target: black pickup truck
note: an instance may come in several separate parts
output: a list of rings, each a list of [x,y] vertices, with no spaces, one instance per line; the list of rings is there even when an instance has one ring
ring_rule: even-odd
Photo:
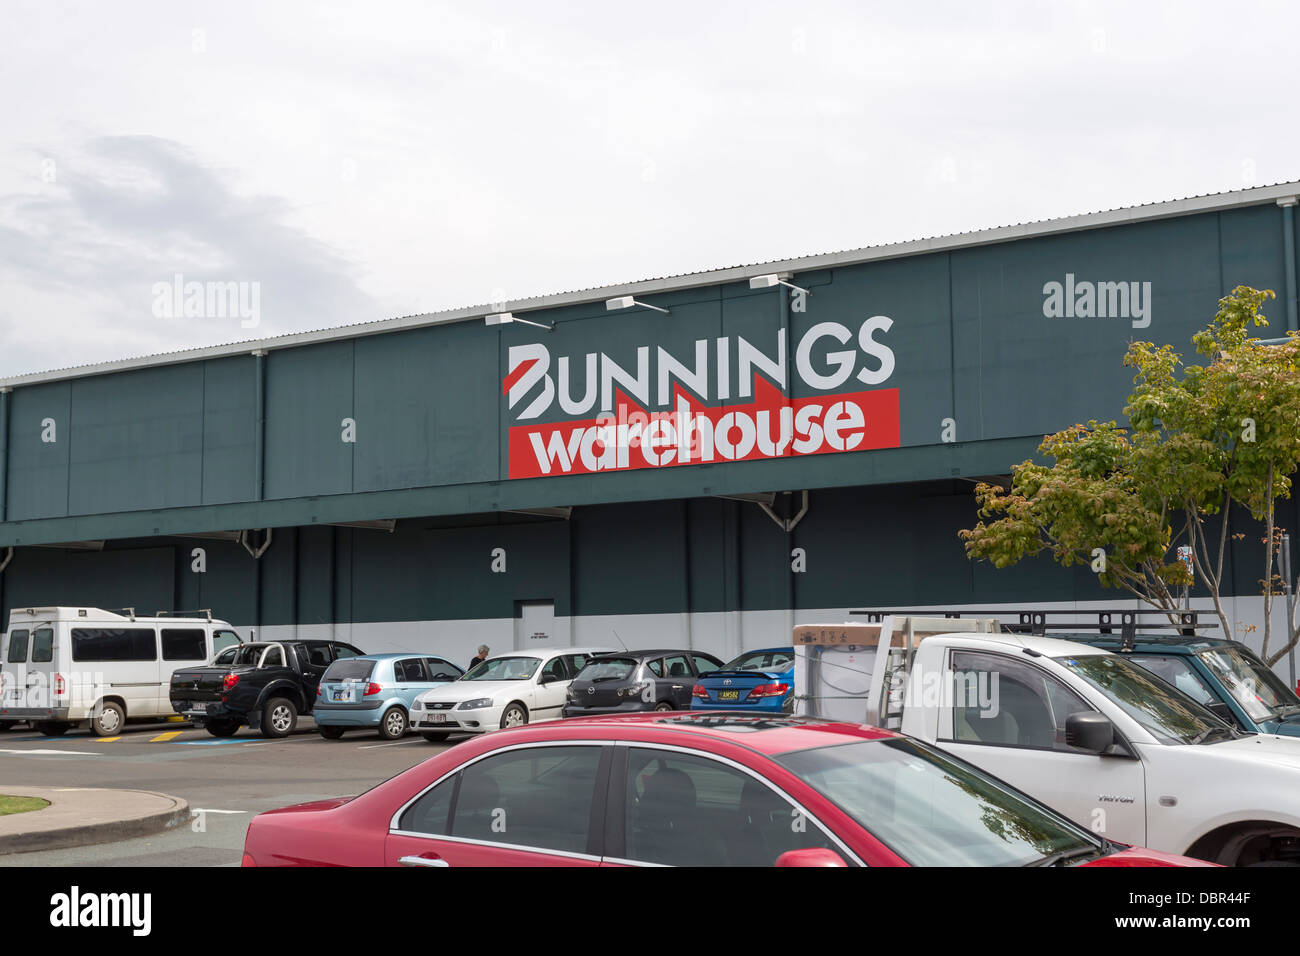
[[[295,731],[298,715],[310,713],[315,703],[320,679],[327,667],[336,659],[361,656],[362,651],[346,643],[318,640],[242,643],[228,665],[183,668],[175,671],[171,676],[170,697],[173,710],[217,737],[231,737],[245,724],[267,737],[285,737]]]

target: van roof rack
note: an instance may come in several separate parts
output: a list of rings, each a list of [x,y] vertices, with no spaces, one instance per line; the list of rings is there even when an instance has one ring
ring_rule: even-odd
[[[186,610],[176,610],[170,611],[160,610],[156,612],[155,617],[181,617],[204,616],[209,623],[213,620],[211,608],[204,609]]]
[[[955,619],[965,616],[984,617],[1017,617],[1017,623],[1002,623],[1004,633],[1046,636],[1049,631],[1097,631],[1103,634],[1114,633],[1117,627],[1122,637],[1123,649],[1130,649],[1139,630],[1176,627],[1181,636],[1196,636],[1197,629],[1218,628],[1218,622],[1202,619],[1212,614],[1195,610],[1125,609],[1073,610],[961,610],[920,612]],[[887,614],[901,615],[909,612],[873,611],[851,611],[852,614],[866,615],[870,621],[877,622]],[[1170,622],[1171,615],[1177,618],[1177,624]],[[1142,620],[1157,616],[1159,620]]]

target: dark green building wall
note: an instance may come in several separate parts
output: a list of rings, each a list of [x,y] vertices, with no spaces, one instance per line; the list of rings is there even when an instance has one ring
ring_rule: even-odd
[[[966,561],[955,532],[975,522],[970,479],[1004,472],[1030,454],[1042,434],[1085,419],[1119,417],[1133,374],[1120,361],[1133,339],[1169,342],[1186,352],[1221,296],[1239,283],[1278,291],[1269,335],[1285,331],[1283,211],[1269,204],[819,269],[794,276],[811,293],[804,312],[782,308],[783,293],[735,282],[653,295],[671,315],[636,309],[609,313],[601,300],[529,314],[556,330],[457,322],[270,349],[264,358],[240,355],[16,387],[8,399],[0,546],[18,546],[0,581],[5,608],[58,602],[177,609],[204,607],[242,625],[514,617],[521,602],[552,599],[560,616],[1114,598],[1084,568],[1071,575],[1041,560],[1002,573]],[[900,449],[510,481],[508,429],[518,421],[504,388],[510,346],[535,343],[574,359],[572,391],[586,391],[584,354],[598,351],[631,370],[645,345],[689,358],[696,340],[740,335],[770,354],[778,330],[788,323],[787,353],[815,324],[834,321],[853,329],[875,314],[888,316],[896,371],[880,387],[900,390]],[[1082,281],[1151,282],[1151,326],[1139,329],[1124,319],[1048,318],[1042,287],[1069,274]],[[753,505],[718,495],[812,488],[809,513],[789,536]],[[271,527],[272,544],[256,562],[237,542],[174,535]],[[572,506],[568,522],[508,514],[521,508]],[[105,539],[103,552],[69,552],[30,545]],[[328,523],[398,518],[393,534]],[[492,549],[506,549],[508,572],[490,572]],[[713,404],[742,405],[732,351],[732,395]],[[820,394],[791,375],[791,399]],[[1242,568],[1237,593],[1254,593],[1256,575]],[[807,572],[789,570],[793,548],[806,551]],[[207,570],[191,571],[193,548],[205,549]],[[956,443],[941,442],[944,419],[955,421]],[[565,419],[554,404],[539,421]],[[341,440],[350,421],[356,441]]]
[[[1285,291],[1282,210],[1270,204],[821,269],[795,277],[811,291],[805,311],[782,312],[782,293],[750,289],[742,282],[673,291],[654,297],[671,315],[635,309],[609,313],[600,301],[530,314],[556,330],[465,321],[269,350],[265,360],[264,424],[257,417],[258,360],[250,354],[16,387],[10,396],[6,485],[0,545],[267,526],[329,520],[463,513],[502,507],[660,500],[777,487],[824,487],[939,477],[943,421],[950,418],[968,457],[981,455],[972,442],[1031,439],[1075,421],[1118,416],[1132,379],[1120,362],[1130,340],[1145,338],[1190,350],[1189,337],[1206,323],[1220,296],[1239,283]],[[895,373],[878,387],[899,389],[901,449],[573,477],[508,481],[508,428],[519,423],[502,388],[510,346],[537,342],[573,361],[571,391],[585,392],[585,353],[598,352],[632,370],[644,345],[688,359],[697,340],[740,335],[773,356],[778,328],[789,323],[788,353],[815,324],[834,321],[854,330],[874,314],[891,317],[894,327],[877,337],[894,352]],[[1043,286],[1071,274],[1081,281],[1151,282],[1151,326],[1137,330],[1125,319],[1045,318]],[[713,405],[743,405],[733,343],[731,395]],[[791,374],[791,399],[821,394]],[[1282,301],[1270,311],[1277,335],[1286,327]],[[814,364],[824,372],[832,342],[815,349]],[[264,440],[262,494],[257,493],[258,440]],[[538,422],[565,419],[555,402]],[[355,423],[355,441],[343,441],[345,421]]]
[[[968,561],[956,532],[977,520],[969,483],[941,482],[918,486],[878,486],[814,491],[807,515],[788,536],[752,503],[707,499],[577,508],[568,521],[469,515],[450,526],[439,517],[400,523],[393,534],[369,529],[309,527],[278,529],[263,557],[256,561],[236,542],[195,539],[141,539],[111,543],[102,553],[19,547],[1,579],[4,616],[15,606],[62,604],[136,608],[140,613],[204,608],[240,626],[513,618],[521,601],[554,601],[557,616],[817,609],[1125,600],[1126,593],[1102,589],[1086,566],[1064,571],[1043,557],[1004,571]],[[1234,543],[1227,558],[1231,593],[1254,594],[1257,571],[1236,554],[1257,558],[1248,541],[1260,532],[1246,515],[1234,515],[1233,531],[1247,533],[1247,540]],[[798,547],[806,554],[806,572],[791,571],[791,552]],[[506,573],[492,572],[493,551],[505,549]],[[206,551],[206,572],[192,570],[194,548]]]

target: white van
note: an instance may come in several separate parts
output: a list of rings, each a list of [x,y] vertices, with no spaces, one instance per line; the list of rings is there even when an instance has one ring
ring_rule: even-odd
[[[241,642],[230,624],[210,617],[137,616],[131,608],[118,613],[89,607],[13,608],[0,648],[0,722],[6,730],[16,721],[27,720],[46,736],[57,736],[86,723],[97,737],[119,734],[127,718],[170,718],[173,714],[168,691],[173,670],[206,663],[227,647]]]

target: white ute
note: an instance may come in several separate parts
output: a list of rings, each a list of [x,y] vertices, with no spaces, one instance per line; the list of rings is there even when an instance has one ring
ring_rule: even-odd
[[[797,713],[857,721],[896,730],[944,749],[995,775],[1109,839],[1230,865],[1300,863],[1300,739],[1242,733],[1124,656],[1079,643],[1043,637],[999,633],[999,621],[886,615],[879,624],[806,625],[795,628]]]

